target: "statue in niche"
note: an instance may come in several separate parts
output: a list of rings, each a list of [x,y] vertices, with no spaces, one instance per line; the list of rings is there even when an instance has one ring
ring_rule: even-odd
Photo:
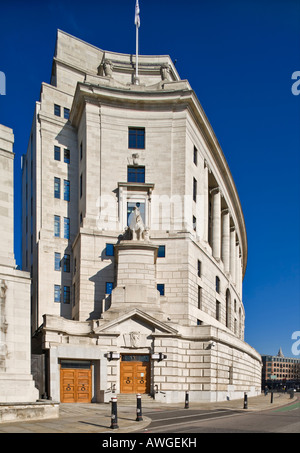
[[[130,220],[129,227],[132,233],[132,239],[135,240],[139,240],[144,239],[144,234],[145,228],[140,211],[138,206],[136,206],[133,211],[130,215]]]

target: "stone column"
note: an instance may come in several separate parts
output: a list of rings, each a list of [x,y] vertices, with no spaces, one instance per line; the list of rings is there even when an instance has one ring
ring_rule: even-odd
[[[212,253],[215,259],[220,260],[221,256],[221,193],[218,187],[211,190],[212,198]]]
[[[203,240],[208,243],[208,237],[209,217],[209,197],[208,176],[208,172],[209,170],[206,161],[204,161],[204,178],[203,183],[204,203],[204,212],[203,219],[204,223],[203,234]]]
[[[222,230],[221,251],[221,256],[224,266],[224,268],[225,272],[229,272],[230,268],[230,219],[229,210],[225,208],[222,212]]]
[[[237,239],[236,244],[236,273],[235,277],[236,289],[238,293],[239,291],[239,274],[240,276],[239,267],[239,260],[240,262],[239,253],[239,243]]]
[[[236,253],[235,249],[236,245],[236,236],[235,227],[231,227],[230,232],[230,271],[233,283],[234,281],[235,283],[236,273]]]

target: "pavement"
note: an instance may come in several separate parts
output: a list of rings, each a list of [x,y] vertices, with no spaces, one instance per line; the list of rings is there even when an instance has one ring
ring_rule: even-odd
[[[183,409],[185,404],[164,404],[154,401],[146,401],[142,407],[142,421],[136,421],[136,406],[128,403],[120,403],[117,407],[117,429],[111,429],[111,404],[85,404],[81,403],[73,404],[69,404],[61,403],[59,409],[59,417],[54,419],[50,419],[26,421],[19,421],[0,424],[0,433],[104,433],[108,434],[131,433],[145,429],[151,422],[151,418],[143,414],[148,412],[159,411]],[[240,399],[231,401],[198,403],[189,403],[189,409],[197,410],[207,410],[224,409],[254,411],[261,411],[276,408],[299,401],[296,396],[292,400],[289,394],[279,393],[274,393],[272,404],[270,392],[266,397],[264,394],[256,397],[248,397],[248,408],[244,410],[244,400]]]

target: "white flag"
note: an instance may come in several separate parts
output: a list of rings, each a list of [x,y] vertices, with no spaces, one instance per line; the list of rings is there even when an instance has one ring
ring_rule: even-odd
[[[139,29],[140,25],[140,16],[139,18],[140,11],[139,4],[138,0],[136,0],[135,13],[135,20],[134,22],[135,24]]]

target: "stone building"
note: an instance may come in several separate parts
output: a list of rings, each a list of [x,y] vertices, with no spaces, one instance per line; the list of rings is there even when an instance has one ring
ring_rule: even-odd
[[[267,355],[262,355],[262,387],[264,388],[266,385],[270,387],[281,387],[283,386],[300,388],[300,358],[290,357],[285,357],[280,346],[277,356]]]
[[[0,403],[21,403],[35,402],[39,396],[32,377],[30,366],[31,362],[30,329],[30,273],[17,269],[14,254],[14,196],[13,173],[14,155],[13,151],[14,135],[12,129],[0,124],[0,247]],[[2,407],[0,407],[0,423],[2,420]],[[3,409],[7,412],[7,406]]]
[[[61,401],[107,401],[112,393],[149,393],[164,401],[183,401],[185,392],[190,391],[190,401],[211,401],[242,396],[246,390],[251,396],[260,392],[261,356],[244,341],[244,307],[242,301],[242,283],[247,261],[247,240],[243,213],[235,185],[221,148],[198,100],[187,80],[181,80],[169,56],[139,56],[139,79],[135,80],[135,56],[104,51],[58,30],[50,84],[42,83],[40,100],[36,105],[27,153],[23,163],[23,265],[32,275],[32,321],[35,349],[46,356],[49,397]]]

